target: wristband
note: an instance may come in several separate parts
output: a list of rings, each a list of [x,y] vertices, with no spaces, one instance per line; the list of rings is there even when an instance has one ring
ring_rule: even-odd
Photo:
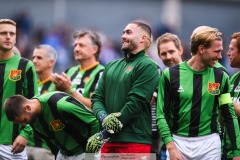
[[[112,135],[110,134],[104,129],[105,130],[101,131],[102,136],[104,136],[101,138],[106,139],[107,139]]]
[[[104,118],[108,116],[108,114],[104,113],[105,114],[100,115],[99,120],[102,124]]]
[[[70,94],[68,95],[72,95],[72,94],[74,91],[74,89],[72,89],[66,93]]]

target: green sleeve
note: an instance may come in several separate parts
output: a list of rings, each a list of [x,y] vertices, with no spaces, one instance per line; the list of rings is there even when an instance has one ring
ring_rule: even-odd
[[[74,116],[70,119],[76,119],[87,124],[89,127],[90,125],[90,134],[92,135],[98,132],[99,132],[100,127],[99,122],[96,118],[92,113],[92,112],[82,105],[82,107],[72,103],[66,103],[65,101],[64,105],[65,106],[59,107],[63,109],[63,110],[59,112],[67,112]],[[71,122],[71,120],[67,119],[66,120]],[[77,123],[74,121],[72,121],[72,123]]]
[[[97,118],[99,120],[100,120],[100,116],[103,114],[107,114],[107,111],[106,113],[104,102],[105,102],[104,91],[105,85],[104,81],[106,74],[107,70],[106,68],[98,83],[98,85],[91,98],[92,104],[92,110],[94,114]]]
[[[30,125],[26,125],[25,127],[21,129],[20,134],[20,135],[24,137],[28,140],[29,137],[32,133],[32,129]]]
[[[170,101],[170,82],[168,77],[169,73],[169,69],[167,68],[163,73],[160,79],[158,90],[157,107],[157,122],[159,130],[159,132],[162,138],[164,143],[166,144],[173,140],[171,134],[170,128],[168,123],[167,122],[167,118],[169,117],[170,113],[171,102]],[[164,109],[166,107],[169,109]]]

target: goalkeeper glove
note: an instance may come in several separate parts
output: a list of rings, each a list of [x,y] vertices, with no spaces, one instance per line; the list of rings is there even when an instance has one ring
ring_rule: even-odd
[[[120,118],[121,114],[120,112],[115,112],[117,113],[112,113],[109,115],[108,115],[103,119],[102,124],[103,128],[108,132],[112,134],[116,133],[120,131],[122,129],[123,125],[118,119],[119,116]]]
[[[105,141],[106,142],[109,138],[108,137],[108,133],[104,130],[100,132],[95,134],[88,139],[86,147],[86,153],[98,153],[103,145]]]

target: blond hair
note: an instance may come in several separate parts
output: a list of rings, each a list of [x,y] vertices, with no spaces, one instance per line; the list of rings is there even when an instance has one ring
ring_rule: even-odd
[[[201,30],[193,35],[192,34],[191,41],[191,51],[192,55],[193,55],[197,54],[198,48],[201,44],[202,45],[206,48],[209,48],[211,46],[211,42],[214,42],[212,41],[217,40],[222,41],[222,33],[216,28],[208,28]]]
[[[16,24],[13,20],[9,19],[0,19],[0,24],[10,24],[16,26]]]

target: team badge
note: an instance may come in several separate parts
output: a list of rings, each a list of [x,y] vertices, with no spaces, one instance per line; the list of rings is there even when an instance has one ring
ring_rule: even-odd
[[[132,66],[128,66],[126,70],[127,74],[128,73],[134,68]]]
[[[83,83],[86,83],[90,81],[90,77],[85,77],[83,81],[85,82]]]
[[[220,93],[220,84],[218,83],[214,83],[208,82],[208,92],[213,95],[219,95]]]
[[[21,78],[21,74],[22,70],[10,70],[10,72],[9,79],[13,81],[19,81]]]
[[[57,120],[55,120],[51,122],[50,123],[54,131],[58,131],[62,130],[65,126],[58,118]]]

